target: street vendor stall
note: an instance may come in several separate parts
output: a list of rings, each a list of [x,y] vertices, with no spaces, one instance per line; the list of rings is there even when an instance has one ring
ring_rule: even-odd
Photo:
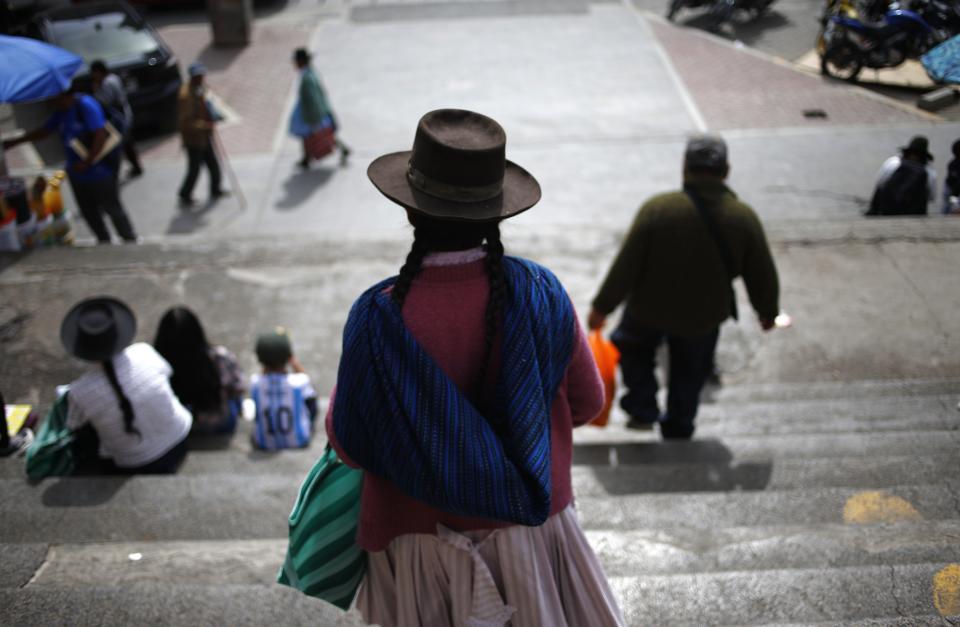
[[[64,209],[60,194],[65,175],[60,171],[48,179],[39,172],[20,172],[26,176],[17,177],[9,176],[4,151],[0,151],[0,251],[15,251],[43,243],[68,243],[72,241],[69,219]],[[84,62],[80,57],[57,47],[28,38],[0,35],[0,103],[24,103],[40,101],[58,95],[70,87],[71,79]]]

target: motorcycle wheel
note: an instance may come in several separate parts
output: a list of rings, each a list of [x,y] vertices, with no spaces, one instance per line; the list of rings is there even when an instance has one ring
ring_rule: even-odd
[[[712,5],[709,12],[709,28],[712,32],[716,32],[720,31],[724,24],[730,21],[733,16],[735,8],[735,0],[717,0]]]
[[[862,60],[858,50],[850,43],[846,41],[841,41],[836,43],[828,45],[821,58],[821,73],[836,79],[855,82],[862,67]]]
[[[671,0],[666,17],[668,21],[672,22],[677,14],[684,4],[684,0]]]

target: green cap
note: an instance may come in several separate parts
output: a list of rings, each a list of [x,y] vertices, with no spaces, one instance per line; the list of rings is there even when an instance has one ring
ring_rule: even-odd
[[[273,368],[284,366],[290,359],[292,355],[292,348],[289,335],[286,329],[282,327],[277,327],[271,332],[259,335],[256,344],[256,351],[258,359],[263,365]]]

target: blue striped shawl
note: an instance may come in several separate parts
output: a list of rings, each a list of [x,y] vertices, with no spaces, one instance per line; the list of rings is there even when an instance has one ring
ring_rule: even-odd
[[[364,469],[391,481],[409,496],[450,513],[534,526],[543,523],[551,513],[551,471],[550,418],[553,399],[571,358],[574,334],[574,313],[568,296],[554,274],[535,263],[507,256],[503,261],[509,291],[501,335],[501,366],[489,422],[413,338],[403,323],[401,312],[385,289],[395,282],[395,276],[368,289],[353,305],[345,329],[333,418],[334,432],[345,453]]]

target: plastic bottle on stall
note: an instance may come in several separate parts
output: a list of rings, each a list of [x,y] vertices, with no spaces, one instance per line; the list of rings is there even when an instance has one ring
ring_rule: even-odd
[[[36,244],[45,246],[55,244],[55,239],[53,231],[54,217],[47,209],[46,204],[44,200],[48,186],[48,182],[43,176],[38,176],[31,187],[30,203],[31,209],[36,216],[37,222]]]
[[[43,194],[43,203],[46,213],[57,218],[63,211],[63,203],[61,190],[61,186],[65,176],[65,172],[61,170],[56,172],[48,182],[45,190]]]
[[[7,252],[16,252],[21,250],[20,241],[17,230],[16,212],[8,207],[2,197],[0,197],[0,251]]]
[[[71,244],[73,240],[73,232],[68,213],[64,208],[61,189],[66,173],[61,170],[54,173],[48,184],[44,196],[44,202],[45,208],[53,218],[52,233],[54,243]]]

